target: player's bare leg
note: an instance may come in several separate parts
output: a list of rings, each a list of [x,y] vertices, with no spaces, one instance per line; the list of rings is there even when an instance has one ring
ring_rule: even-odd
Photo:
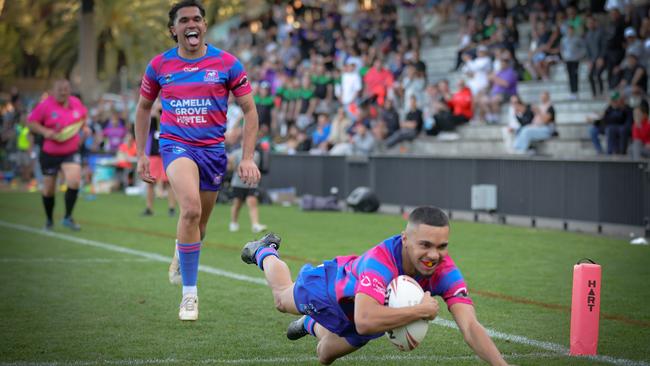
[[[145,210],[142,214],[142,216],[149,216],[153,215],[153,207],[155,196],[155,184],[157,183],[146,183],[147,185],[146,200],[146,206]]]
[[[278,311],[285,313],[289,313],[298,315],[301,313],[296,309],[293,293],[294,283],[291,277],[290,270],[285,262],[275,256],[267,256],[263,261],[264,273],[268,284],[272,291],[275,306]]]
[[[200,239],[203,241],[206,234],[207,224],[209,220],[210,216],[215,204],[218,197],[218,191],[200,191],[201,209],[201,216],[199,222]]]
[[[240,198],[236,197],[235,197],[232,204],[231,209],[231,215],[229,227],[229,231],[233,232],[237,232],[239,229],[238,219],[240,210],[242,206],[243,202]]]
[[[180,320],[198,320],[198,306],[197,285],[199,257],[201,242],[200,224],[202,215],[202,198],[199,188],[199,171],[195,162],[187,158],[182,157],[173,161],[167,168],[167,174],[180,208],[180,214],[177,227],[177,245],[183,288],[183,298],[180,306],[179,315]]]
[[[163,183],[162,188],[167,190],[168,208],[168,214],[170,217],[174,217],[176,212],[176,198],[175,194],[173,190],[168,182],[164,182],[166,183]]]
[[[337,359],[355,351],[359,349],[351,345],[343,338],[331,332],[319,324],[317,322],[314,327],[314,333],[319,341],[317,345],[317,353],[320,364],[328,365],[332,363]]]
[[[251,195],[246,198],[246,202],[249,210],[249,214],[250,218],[252,231],[255,233],[258,233],[266,230],[268,228],[264,225],[260,224],[259,219],[258,199],[255,195]]]
[[[185,157],[181,157],[173,161],[167,168],[167,174],[171,185],[176,195],[176,199],[180,208],[180,215],[177,226],[177,238],[180,243],[185,243],[198,242],[200,239],[200,232],[199,225],[202,213],[201,210],[201,197],[199,189],[199,173],[198,168],[195,162]]]
[[[275,233],[268,233],[259,240],[247,243],[244,247],[242,251],[241,257],[244,262],[250,264],[257,264],[264,272],[268,284],[272,291],[276,308],[280,312],[290,313],[298,315],[300,314],[296,308],[293,293],[293,288],[294,284],[291,278],[291,274],[289,269],[285,262],[280,259],[277,252],[279,248],[281,239]]]
[[[168,278],[170,283],[178,286],[182,285],[182,278],[180,270],[179,260],[179,256],[176,247],[178,243],[178,240],[176,240],[174,246],[173,257],[168,270]],[[163,183],[163,188],[167,189],[169,212],[170,217],[175,216],[176,200],[176,196],[174,192],[173,188],[169,182]],[[153,195],[153,188],[151,184],[150,185],[151,190]]]
[[[218,192],[206,191],[200,191],[201,209],[201,218],[199,222],[200,240],[203,241],[206,234],[207,223],[215,203],[218,196]],[[180,271],[179,256],[176,246],[174,249],[174,255],[170,264],[168,272],[168,278],[170,283],[176,285],[182,285],[182,279]],[[168,195],[174,197],[173,191],[170,187]],[[170,213],[175,204],[175,199],[173,199],[174,204],[170,208]],[[176,244],[179,243],[177,239]]]

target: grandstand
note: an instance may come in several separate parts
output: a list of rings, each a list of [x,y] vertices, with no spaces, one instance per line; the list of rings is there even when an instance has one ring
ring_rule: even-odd
[[[579,80],[581,88],[577,100],[571,98],[568,79],[564,64],[558,64],[552,69],[550,81],[523,81],[518,84],[518,93],[525,102],[537,101],[542,91],[549,91],[555,107],[558,136],[537,146],[537,154],[545,156],[565,159],[578,158],[593,158],[597,156],[589,139],[587,117],[604,111],[607,106],[606,101],[593,98],[589,90],[587,70],[585,65],[580,69]],[[416,154],[424,154],[433,156],[484,155],[496,156],[508,154],[502,141],[501,124],[463,126],[459,128],[460,141],[443,141],[433,138],[425,138],[415,141],[408,150]],[[428,80],[433,81],[447,79],[453,86],[462,75],[459,71],[449,72],[455,66],[459,29],[458,23],[447,23],[442,27],[439,40],[436,44],[429,44],[423,47],[422,56],[428,67]],[[530,33],[530,27],[528,23],[518,25],[520,34],[525,35]],[[526,61],[527,53],[521,46],[517,51],[518,60]],[[508,108],[504,105],[499,121],[506,121],[508,117]]]

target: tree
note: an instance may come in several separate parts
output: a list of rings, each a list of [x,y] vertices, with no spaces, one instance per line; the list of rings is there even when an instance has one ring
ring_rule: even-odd
[[[15,78],[39,78],[46,79],[75,76],[73,82],[79,84],[84,97],[94,99],[98,90],[117,85],[120,70],[125,69],[132,87],[139,80],[149,60],[156,54],[174,46],[174,42],[170,39],[167,27],[170,0],[16,0],[4,2],[0,0],[0,78],[4,80]],[[244,9],[246,1],[242,0],[223,1],[219,0],[204,0],[207,13],[206,18],[211,25]],[[96,80],[103,86],[98,88]]]

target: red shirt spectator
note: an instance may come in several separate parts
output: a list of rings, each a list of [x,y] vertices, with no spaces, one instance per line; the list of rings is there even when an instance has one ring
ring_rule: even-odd
[[[377,105],[383,106],[387,91],[388,88],[392,87],[394,80],[392,73],[387,69],[383,67],[381,60],[375,60],[373,67],[369,69],[363,80],[366,87],[366,96],[377,96]]]
[[[646,118],[639,123],[634,123],[632,131],[632,136],[633,140],[637,140],[641,141],[643,145],[650,145],[650,119],[646,117]]]
[[[452,112],[453,115],[462,116],[468,119],[466,120],[471,120],[473,116],[472,103],[472,95],[471,91],[468,87],[464,86],[455,93],[452,97],[447,103]]]
[[[130,132],[127,136],[125,141],[119,145],[118,150],[116,156],[116,164],[115,164],[118,168],[129,169],[133,167],[136,161],[137,151],[135,140]]]

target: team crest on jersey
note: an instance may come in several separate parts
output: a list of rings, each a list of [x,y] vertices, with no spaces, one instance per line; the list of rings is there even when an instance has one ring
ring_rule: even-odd
[[[58,118],[58,113],[54,111],[54,112],[51,113],[51,118],[54,119]]]
[[[172,152],[175,154],[181,154],[185,152],[186,150],[185,148],[178,146],[173,146],[172,148]]]
[[[219,80],[219,75],[218,71],[214,70],[206,70],[206,72],[204,78],[204,82],[218,82]]]
[[[74,110],[73,113],[73,118],[76,119],[80,117],[80,115],[78,111],[76,110]]]
[[[170,83],[172,80],[172,74],[166,74],[165,77],[165,81],[166,83]]]

